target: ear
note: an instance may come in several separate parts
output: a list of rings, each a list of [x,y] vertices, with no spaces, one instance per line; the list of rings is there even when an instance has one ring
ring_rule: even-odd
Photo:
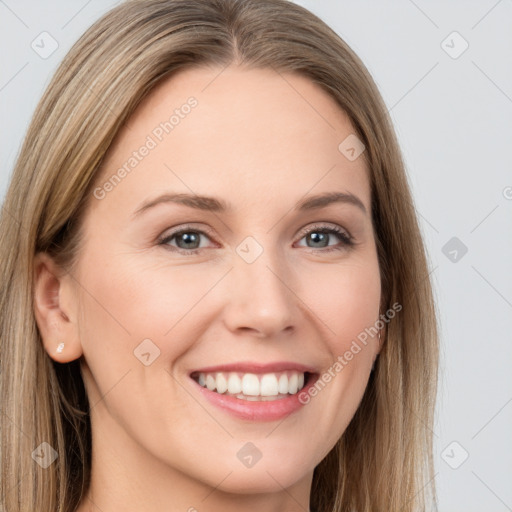
[[[60,270],[51,257],[44,253],[37,253],[34,260],[34,312],[45,350],[52,359],[60,363],[66,363],[79,358],[83,354],[74,306],[77,302],[71,277]]]

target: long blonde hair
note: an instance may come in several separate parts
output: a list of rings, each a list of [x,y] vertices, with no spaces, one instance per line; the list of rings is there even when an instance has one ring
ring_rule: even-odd
[[[364,65],[343,40],[318,18],[305,9],[286,0],[140,0],[124,3],[106,14],[84,34],[65,57],[38,106],[19,156],[0,217],[1,280],[0,285],[0,385],[1,389],[0,442],[1,506],[7,512],[73,512],[88,488],[90,476],[91,436],[87,399],[78,362],[56,364],[44,350],[33,313],[33,257],[39,250],[51,254],[62,268],[71,271],[79,255],[82,217],[92,195],[91,188],[105,153],[123,124],[159,81],[189,66],[234,64],[301,74],[322,87],[348,115],[364,146],[372,197],[372,215],[382,282],[382,312],[398,302],[403,308],[386,327],[384,344],[358,410],[339,442],[314,471],[310,508],[317,512],[423,511],[436,500],[432,451],[432,431],[438,367],[438,328],[426,256],[400,150],[384,102]],[[43,441],[48,443],[60,454],[55,462],[44,470],[30,455]]]

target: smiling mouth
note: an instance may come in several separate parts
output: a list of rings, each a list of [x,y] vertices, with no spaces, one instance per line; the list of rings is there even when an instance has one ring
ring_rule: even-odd
[[[313,375],[309,372],[305,372],[294,370],[263,373],[225,372],[194,372],[190,375],[192,379],[204,388],[221,395],[229,396],[248,401],[270,401],[281,400],[297,394],[307,385]]]

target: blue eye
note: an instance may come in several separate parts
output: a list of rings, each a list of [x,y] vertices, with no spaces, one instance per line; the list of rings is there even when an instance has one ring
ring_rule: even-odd
[[[312,245],[305,245],[310,249],[319,249],[323,252],[327,252],[346,249],[354,245],[353,239],[347,232],[336,226],[315,226],[302,233],[302,237],[299,241],[305,240]],[[206,247],[201,245],[202,239],[212,240],[210,235],[201,230],[190,227],[185,227],[159,240],[159,245],[165,246],[174,251],[187,255],[196,254]],[[338,244],[334,245],[330,243],[332,239],[338,239]],[[304,247],[304,244],[298,245]]]
[[[207,234],[202,231],[198,230],[187,229],[178,231],[168,236],[161,240],[160,244],[165,245],[169,245],[176,248],[181,251],[191,251],[196,252],[203,247],[200,247],[201,237],[209,238]],[[176,245],[169,244],[174,240],[176,240]]]
[[[305,239],[314,245],[307,247],[312,248],[319,248],[321,249],[328,248],[322,252],[328,252],[332,250],[338,250],[355,245],[352,238],[348,233],[337,227],[332,227],[320,226],[311,228],[307,231],[301,240]],[[329,243],[333,237],[341,240],[341,246],[331,246]]]

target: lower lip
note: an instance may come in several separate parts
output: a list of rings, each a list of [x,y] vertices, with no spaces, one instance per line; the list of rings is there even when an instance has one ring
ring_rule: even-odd
[[[237,398],[229,395],[221,394],[211,391],[200,385],[192,379],[202,396],[211,403],[234,416],[244,420],[255,421],[274,421],[282,419],[301,409],[304,405],[299,400],[299,394],[306,392],[312,387],[317,378],[316,375],[310,375],[307,384],[296,394],[285,398],[269,401],[250,401]]]

